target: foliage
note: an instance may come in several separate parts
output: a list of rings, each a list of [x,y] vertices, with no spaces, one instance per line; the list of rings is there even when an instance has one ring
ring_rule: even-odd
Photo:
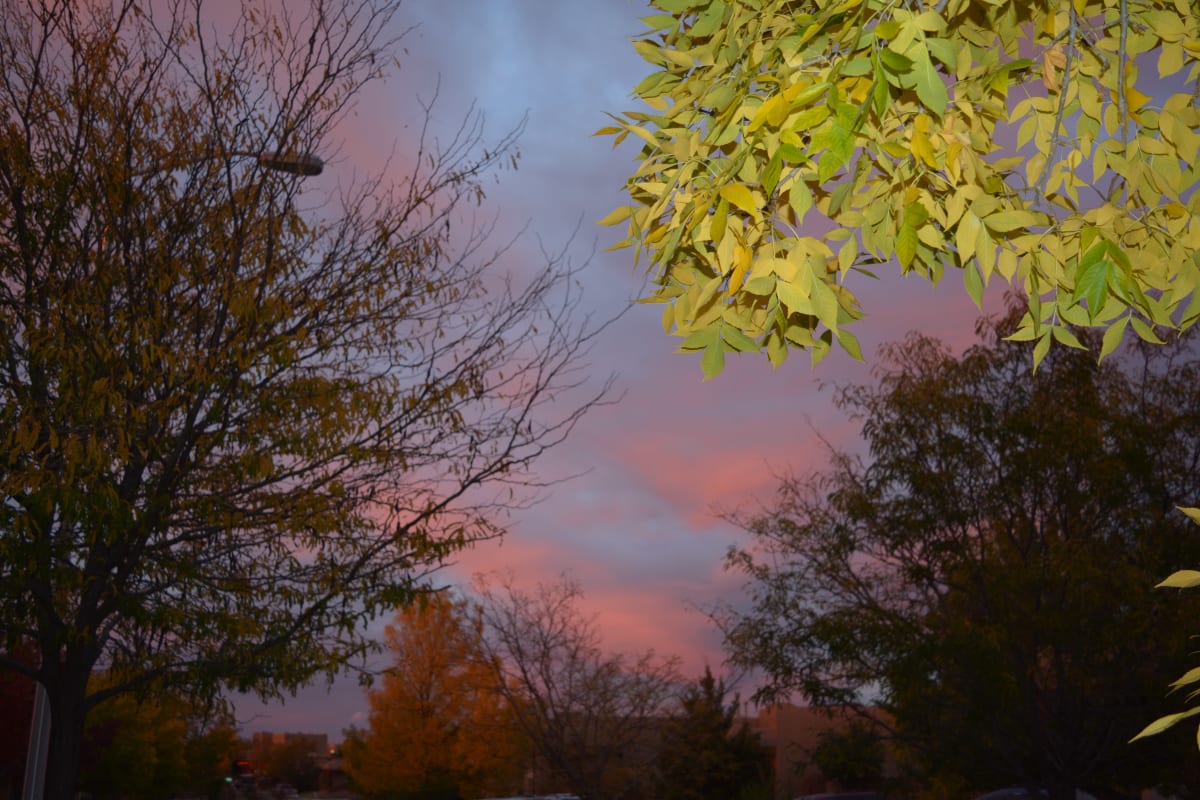
[[[528,747],[515,722],[513,714],[482,651],[481,635],[464,600],[438,594],[398,612],[395,624],[387,628],[386,640],[395,660],[383,677],[382,687],[367,693],[371,708],[368,731],[346,743],[346,769],[360,791],[370,797],[473,797],[505,795],[520,789]]]
[[[1136,735],[1133,740],[1155,735],[1169,729],[1177,723],[1200,714],[1200,706],[1194,705],[1185,711],[1166,714],[1153,721]],[[1178,570],[1159,583],[1156,588],[1190,589],[1200,585],[1200,570]],[[1192,668],[1169,685],[1172,691],[1195,686],[1200,680],[1200,668]],[[1195,523],[1200,525],[1200,508],[1187,507],[1179,509]],[[1200,690],[1190,688],[1187,697],[1188,702],[1195,701],[1200,695]],[[1197,741],[1200,746],[1200,726],[1197,730]]]
[[[661,752],[658,760],[658,788],[654,796],[663,800],[727,800],[747,795],[755,787],[773,787],[771,753],[746,723],[737,718],[739,703],[737,696],[726,706],[727,690],[723,680],[716,680],[707,666],[703,677],[686,688],[679,699],[679,710],[667,721],[663,731]]]
[[[770,679],[759,699],[783,698],[794,691],[815,704],[857,707],[876,700],[895,722],[892,731],[928,778],[980,788],[1031,783],[1065,791],[1080,786],[1151,786],[1167,778],[1180,759],[1170,748],[1127,747],[1127,738],[1165,708],[1158,687],[1182,656],[1181,647],[1163,647],[1160,632],[1183,626],[1193,611],[1145,590],[1158,574],[1199,557],[1195,536],[1173,504],[1200,491],[1200,365],[1186,348],[1136,350],[1098,364],[1085,354],[1063,348],[1051,352],[1035,375],[1025,346],[998,340],[1017,325],[1018,310],[1000,324],[983,326],[990,340],[955,358],[934,340],[915,335],[888,349],[876,385],[845,387],[839,394],[840,405],[862,423],[869,457],[835,453],[830,470],[807,479],[786,478],[775,507],[760,515],[738,518],[753,535],[752,545],[731,552],[729,566],[748,575],[751,609],[724,619],[730,656],[740,665],[760,667]]]
[[[664,304],[663,328],[683,338],[682,351],[700,351],[706,377],[720,372],[726,352],[761,352],[777,366],[794,346],[809,350],[817,363],[834,343],[859,358],[859,345],[847,326],[862,316],[850,276],[891,261],[934,282],[954,271],[976,303],[995,274],[1025,290],[1031,308],[1013,335],[1036,341],[1035,362],[1044,357],[1052,341],[1079,347],[1073,326],[1103,326],[1102,355],[1113,351],[1129,326],[1144,340],[1160,341],[1153,326],[1189,327],[1200,315],[1200,196],[1195,191],[1200,140],[1200,19],[1194,3],[1177,0],[943,0],[937,3],[872,0],[651,0],[657,10],[633,46],[656,69],[633,90],[651,108],[627,113],[599,132],[643,141],[639,164],[626,183],[633,204],[616,209],[603,223],[629,223],[626,244],[647,258],[656,285],[646,301]]]
[[[594,621],[579,609],[584,596],[578,583],[566,577],[552,584],[539,583],[531,592],[517,588],[510,576],[491,579],[479,575],[475,587],[479,619],[483,627],[483,646],[496,677],[534,751],[534,790],[541,793],[566,791],[597,800],[641,793],[650,789],[650,766],[655,756],[658,727],[678,684],[677,658],[660,658],[652,651],[634,655],[604,653]]]
[[[251,749],[250,759],[256,766],[256,773],[260,778],[264,776],[273,784],[285,784],[301,792],[311,792],[318,788],[319,767],[316,758],[325,755],[317,747],[313,740],[304,736],[288,736],[280,743],[269,741],[260,754],[255,747]]]
[[[72,798],[85,714],[108,696],[171,686],[207,699],[229,688],[271,696],[339,672],[372,648],[363,626],[409,599],[424,575],[469,543],[503,534],[503,513],[537,493],[533,460],[563,438],[608,386],[586,386],[578,367],[592,332],[573,323],[572,269],[556,261],[532,269],[527,281],[502,274],[482,229],[461,229],[485,175],[516,157],[511,138],[482,150],[477,119],[439,149],[420,143],[401,182],[342,174],[335,186],[274,169],[291,154],[332,153],[335,132],[363,85],[381,76],[397,52],[392,1],[326,0],[298,8],[266,0],[209,8],[201,1],[20,0],[0,5],[0,651],[28,638],[37,647],[36,667],[0,655],[0,667],[30,674],[47,687],[53,719],[46,798]],[[87,689],[94,667],[111,678],[102,689]]]
[[[98,800],[113,798],[144,800],[187,794],[214,797],[227,774],[238,745],[231,719],[222,716],[212,717],[209,711],[197,708],[172,692],[157,692],[153,698],[139,702],[131,695],[119,695],[98,706],[89,717],[85,734],[80,787]]]
[[[882,741],[878,730],[858,720],[852,720],[844,730],[826,729],[819,734],[819,740],[812,753],[812,759],[825,777],[841,786],[851,786],[864,788],[877,786],[883,773],[885,753]]]

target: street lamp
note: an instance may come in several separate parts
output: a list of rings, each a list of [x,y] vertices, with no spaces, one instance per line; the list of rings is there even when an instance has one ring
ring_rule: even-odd
[[[297,153],[292,151],[278,152],[273,155],[261,154],[257,156],[258,163],[268,169],[303,176],[315,176],[321,174],[324,166],[323,161],[315,155],[310,153]]]
[[[35,699],[30,731],[22,796],[23,800],[42,800],[49,742],[51,719],[49,704],[44,686],[38,681],[35,691]],[[246,152],[233,153],[234,156],[255,158],[262,168],[304,177],[320,175],[325,163],[313,153],[289,151],[277,151],[271,155]]]

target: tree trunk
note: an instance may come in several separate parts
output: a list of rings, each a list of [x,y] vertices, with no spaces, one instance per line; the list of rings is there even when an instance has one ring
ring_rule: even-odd
[[[68,661],[64,666],[44,672],[51,715],[51,723],[43,800],[74,800],[78,778],[86,710],[86,691],[90,667]]]

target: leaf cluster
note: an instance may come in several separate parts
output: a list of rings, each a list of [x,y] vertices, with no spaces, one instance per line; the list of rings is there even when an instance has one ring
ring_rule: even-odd
[[[1161,342],[1155,327],[1188,328],[1200,315],[1200,198],[1195,191],[1200,140],[1200,16],[1186,0],[956,0],[917,3],[871,0],[653,0],[657,10],[633,45],[655,69],[633,91],[650,109],[626,112],[598,133],[640,140],[639,164],[626,183],[631,200],[601,222],[628,226],[624,245],[646,259],[655,284],[643,301],[664,305],[663,329],[682,338],[681,350],[700,353],[706,378],[719,374],[728,352],[764,352],[777,367],[793,347],[808,350],[815,365],[836,345],[858,359],[862,354],[849,326],[863,315],[849,279],[889,262],[936,283],[949,271],[958,275],[976,304],[995,275],[1024,290],[1030,309],[1014,336],[1036,341],[1035,364],[1054,342],[1079,348],[1073,327],[1102,327],[1101,356],[1112,353],[1130,326],[1142,340]]]

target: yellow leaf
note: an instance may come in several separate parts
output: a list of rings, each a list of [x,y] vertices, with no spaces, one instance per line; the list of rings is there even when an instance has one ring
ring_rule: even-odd
[[[757,219],[761,218],[753,191],[743,183],[723,185],[719,191],[720,196]]]
[[[612,226],[630,217],[633,209],[631,206],[620,206],[601,219],[597,224],[604,226]]]
[[[729,293],[731,295],[739,289],[742,284],[747,271],[750,267],[753,259],[750,250],[741,244],[736,244],[734,251],[734,266],[730,282]]]
[[[937,168],[933,147],[928,134],[931,121],[927,115],[919,114],[914,122],[911,142],[910,146],[912,154],[917,161],[922,161],[932,168]]]

